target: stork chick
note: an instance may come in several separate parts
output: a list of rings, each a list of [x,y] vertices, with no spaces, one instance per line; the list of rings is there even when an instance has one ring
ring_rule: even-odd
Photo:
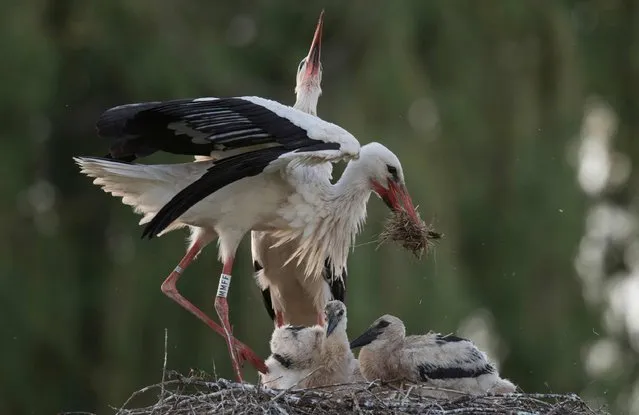
[[[314,365],[319,359],[325,335],[323,327],[318,325],[310,327],[288,325],[275,328],[270,341],[271,354],[266,361],[267,372],[260,374],[262,382],[265,386],[276,389],[288,389],[300,384],[312,372]]]
[[[368,381],[379,379],[386,382],[407,381],[434,387],[453,390],[472,395],[511,393],[517,388],[510,381],[501,378],[493,364],[489,361],[485,353],[481,351],[469,340],[451,335],[431,334],[406,336],[404,323],[398,318],[390,315],[384,315],[378,319],[361,335],[351,342],[351,348],[363,347],[358,356],[362,374]],[[444,392],[432,395],[447,398],[453,398],[459,396],[453,392],[448,393]]]
[[[268,373],[261,375],[263,384],[272,388],[285,389],[296,386],[300,388],[319,387],[354,382],[362,379],[359,373],[359,366],[351,350],[346,332],[347,319],[345,305],[339,301],[330,301],[325,308],[325,326],[316,325],[311,327],[305,327],[288,325],[276,328],[273,333],[270,344],[271,354],[266,361]]]
[[[302,382],[305,387],[316,387],[348,383],[355,381],[354,377],[359,372],[358,363],[351,350],[346,330],[347,326],[347,319],[346,306],[340,301],[334,300],[327,303],[325,307],[326,333],[319,359],[314,364],[313,370],[306,380]]]

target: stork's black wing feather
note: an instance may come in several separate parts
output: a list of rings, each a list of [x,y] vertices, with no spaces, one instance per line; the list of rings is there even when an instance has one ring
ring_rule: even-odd
[[[273,320],[274,322],[276,314],[272,304],[271,293],[270,295],[270,290],[271,289],[267,288],[263,290],[262,289],[262,294],[264,305],[272,321]]]
[[[281,148],[268,148],[263,150],[244,153],[221,160],[215,164],[200,178],[175,195],[168,203],[163,206],[145,228],[142,237],[152,238],[163,230],[192,206],[210,194],[229,184],[242,178],[257,175],[271,162],[287,151]]]
[[[270,317],[273,322],[275,319],[275,311],[273,307],[272,300],[269,287],[267,287],[261,291],[264,305]],[[263,266],[255,259],[253,264],[254,268],[254,272],[257,273],[263,269]]]
[[[114,159],[132,161],[136,158],[146,156],[158,151],[187,155],[209,155],[213,151],[221,151],[270,143],[292,150],[310,144],[306,130],[292,123],[289,119],[278,115],[265,106],[240,98],[182,99],[163,102],[153,102],[125,105],[113,108],[103,113],[96,125],[99,135],[111,140],[110,153]]]
[[[178,193],[166,204],[160,210],[147,225],[143,232],[142,238],[156,236],[177,219],[191,207],[209,195],[215,192],[223,187],[243,178],[254,176],[262,172],[270,163],[290,150],[280,147],[272,147],[240,154],[219,160],[201,177]],[[305,147],[299,147],[299,151],[331,150],[340,148],[338,143],[324,143],[312,140],[315,144]]]
[[[325,260],[324,271],[323,276],[327,283],[328,283],[334,300],[338,300],[346,304],[346,286],[347,272],[344,270],[340,278],[334,275],[332,267],[328,258]]]

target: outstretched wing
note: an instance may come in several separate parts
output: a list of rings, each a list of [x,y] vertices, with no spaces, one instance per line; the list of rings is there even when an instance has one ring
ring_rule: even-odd
[[[209,155],[213,152],[221,152],[231,150],[248,150],[262,147],[279,146],[292,150],[309,145],[308,140],[330,141],[339,143],[343,150],[357,153],[359,145],[353,137],[341,128],[310,115],[273,101],[257,97],[241,97],[237,98],[213,98],[181,99],[162,102],[151,102],[123,105],[109,109],[100,116],[96,126],[99,135],[112,141],[109,157],[120,160],[131,161],[158,151],[188,155]],[[329,138],[321,130],[311,131],[317,126],[327,128],[337,135]]]
[[[355,158],[359,152],[359,143],[352,135],[340,127],[313,116],[276,102],[256,97],[213,99],[171,101],[147,107],[112,130],[133,136],[142,149],[157,148],[166,151],[184,154],[202,154],[213,151],[236,150],[235,155],[221,159],[200,178],[181,191],[158,212],[145,229],[143,235],[150,238],[158,234],[196,203],[223,187],[240,179],[260,174],[277,160],[297,160],[302,163],[324,162]]]

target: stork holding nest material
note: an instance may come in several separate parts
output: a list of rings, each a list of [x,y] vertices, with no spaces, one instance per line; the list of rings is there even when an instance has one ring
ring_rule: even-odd
[[[407,189],[399,159],[380,143],[371,143],[361,147],[355,137],[340,127],[290,107],[259,97],[187,99],[126,105],[106,111],[98,123],[100,134],[113,138],[112,157],[135,157],[161,151],[173,153],[210,156],[212,152],[232,152],[231,156],[219,160],[167,165],[142,165],[119,161],[93,158],[75,158],[84,174],[95,178],[94,182],[144,215],[141,223],[146,225],[142,236],[151,238],[187,225],[192,227],[191,244],[186,254],[167,281],[175,287],[175,281],[201,250],[217,236],[219,243],[219,254],[223,266],[214,306],[223,325],[214,329],[224,334],[236,375],[240,379],[239,363],[228,317],[227,297],[237,247],[246,233],[252,230],[274,231],[281,244],[298,239],[300,244],[292,255],[297,261],[305,261],[304,274],[307,279],[323,279],[326,257],[331,259],[330,267],[334,276],[344,273],[349,249],[366,216],[366,204],[372,192],[380,196],[392,210],[405,210],[415,222],[419,220]],[[334,185],[324,177],[317,177],[308,166],[351,159],[340,179]],[[266,370],[262,361],[248,358],[261,372]],[[247,355],[247,348],[241,347],[240,358]],[[179,303],[194,313],[193,307]]]
[[[513,393],[516,388],[510,381],[501,378],[493,364],[489,361],[486,355],[469,340],[451,335],[444,336],[436,333],[429,333],[425,335],[415,335],[406,337],[404,324],[399,318],[389,315],[384,315],[378,319],[361,335],[351,342],[351,348],[363,347],[358,358],[362,374],[368,381],[376,380],[389,381],[405,381],[477,395],[489,393]],[[454,393],[449,395],[444,391],[433,395],[450,398],[458,396]]]

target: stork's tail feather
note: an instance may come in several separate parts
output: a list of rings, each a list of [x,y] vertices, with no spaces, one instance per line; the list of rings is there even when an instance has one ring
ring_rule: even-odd
[[[94,178],[93,183],[99,186],[106,192],[116,197],[120,197],[123,203],[134,207],[135,211],[144,215],[139,224],[148,223],[158,211],[181,189],[180,185],[184,178],[189,176],[189,166],[184,164],[168,165],[145,165],[100,158],[75,157],[74,161],[79,165],[82,173],[90,177]],[[186,174],[180,174],[181,170]],[[182,187],[187,184],[183,182]]]

